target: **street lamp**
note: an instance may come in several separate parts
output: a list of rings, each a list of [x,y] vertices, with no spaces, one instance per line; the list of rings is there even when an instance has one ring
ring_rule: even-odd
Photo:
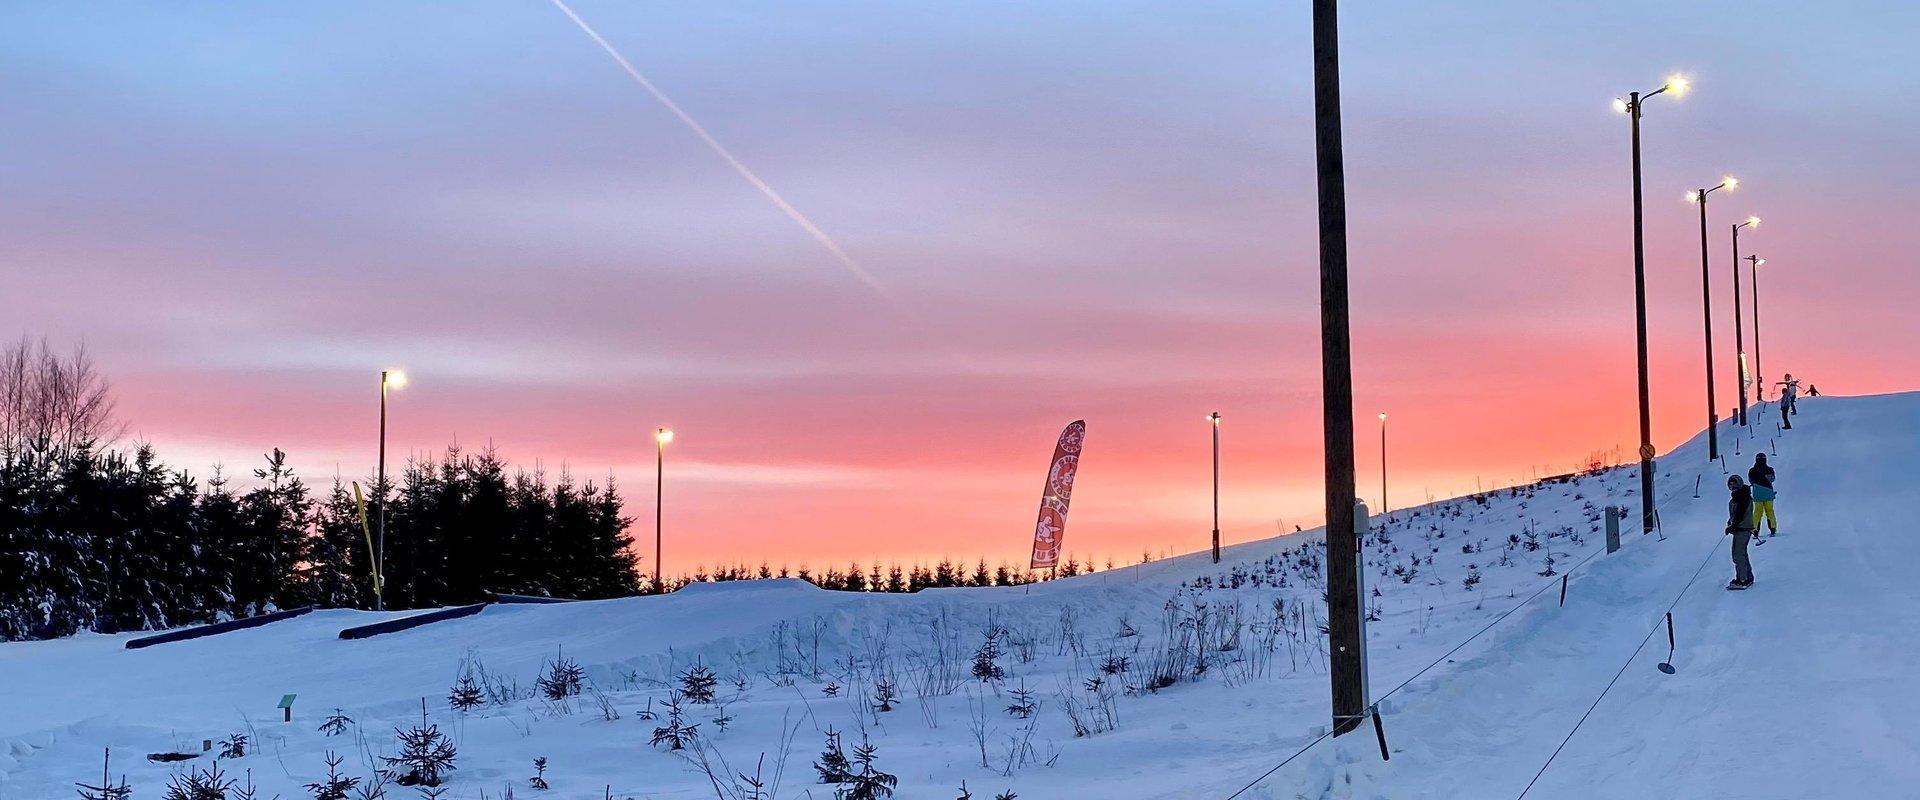
[[[1381,456],[1381,480],[1382,492],[1380,513],[1387,514],[1389,510],[1387,499],[1387,412],[1377,414],[1380,422]]]
[[[1213,519],[1212,542],[1212,555],[1214,564],[1221,561],[1221,543],[1219,519],[1220,434],[1219,430],[1221,415],[1217,411],[1210,414],[1207,418],[1211,424],[1212,448],[1212,474],[1213,478],[1212,499]]]
[[[654,590],[657,595],[663,592],[661,569],[662,546],[664,455],[665,448],[674,438],[674,433],[670,428],[662,427],[656,431],[657,455],[656,488],[656,553],[653,578]]]
[[[1754,366],[1754,377],[1760,400],[1764,401],[1765,389],[1767,385],[1764,379],[1761,361],[1761,341],[1757,269],[1759,265],[1766,263],[1765,259],[1755,255],[1750,255],[1745,258],[1750,264],[1750,293],[1753,327],[1755,335]]]
[[[1640,120],[1645,99],[1668,91],[1678,97],[1690,90],[1690,82],[1682,76],[1676,75],[1671,77],[1659,88],[1648,93],[1632,92],[1627,99],[1615,98],[1614,109],[1630,119],[1633,206],[1634,254],[1634,269],[1636,313],[1639,421],[1640,425],[1640,467],[1643,532],[1652,532],[1655,523],[1654,462],[1655,450],[1651,442],[1651,425],[1648,383],[1648,340],[1647,333],[1643,221],[1642,173],[1640,149]]]
[[[1761,220],[1756,216],[1751,216],[1744,221],[1731,225],[1732,237],[1734,302],[1736,321],[1736,343],[1738,362],[1738,394],[1739,400],[1738,425],[1748,426],[1748,393],[1749,375],[1744,344],[1744,322],[1741,309],[1742,293],[1738,266],[1741,259],[1739,247],[1739,236],[1742,228],[1751,227],[1757,228]]]
[[[1702,256],[1702,273],[1705,365],[1706,377],[1706,400],[1709,413],[1709,460],[1719,459],[1717,437],[1717,402],[1715,394],[1711,312],[1711,301],[1707,211],[1707,199],[1711,192],[1723,188],[1732,190],[1738,186],[1738,179],[1727,175],[1717,186],[1688,192],[1687,199],[1699,206],[1700,229]]]
[[[385,476],[386,464],[387,401],[390,390],[404,388],[407,383],[407,376],[403,371],[396,369],[382,370],[380,377],[380,413],[378,459],[376,486],[377,518],[377,529],[374,562],[371,566],[375,578],[377,611],[384,610],[385,562],[384,551],[386,504],[388,489]]]

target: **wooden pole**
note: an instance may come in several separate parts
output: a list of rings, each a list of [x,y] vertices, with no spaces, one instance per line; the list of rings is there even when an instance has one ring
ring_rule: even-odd
[[[1358,591],[1358,543],[1354,527],[1355,465],[1348,300],[1347,250],[1337,25],[1337,0],[1313,0],[1313,44],[1320,263],[1326,530],[1331,689],[1334,736],[1356,730],[1366,715],[1362,678],[1362,622]]]

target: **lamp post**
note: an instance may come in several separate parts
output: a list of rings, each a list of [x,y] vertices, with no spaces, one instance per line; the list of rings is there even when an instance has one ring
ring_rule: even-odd
[[[1702,268],[1706,403],[1709,413],[1708,435],[1709,439],[1709,461],[1719,459],[1717,436],[1717,401],[1715,393],[1711,311],[1711,301],[1707,208],[1708,195],[1713,191],[1723,188],[1731,190],[1738,186],[1738,179],[1727,175],[1721,183],[1713,187],[1696,190],[1687,194],[1688,200],[1697,204],[1699,208]]]
[[[1761,354],[1761,334],[1758,291],[1757,267],[1767,261],[1757,255],[1750,255],[1745,258],[1750,264],[1750,294],[1755,344],[1754,357],[1754,377],[1760,399],[1764,400],[1766,383],[1762,369]]]
[[[1389,507],[1387,501],[1387,412],[1380,412],[1378,416],[1380,424],[1381,472],[1381,485],[1382,489],[1380,513],[1384,515],[1389,513]]]
[[[1645,99],[1669,91],[1676,96],[1684,94],[1691,86],[1686,78],[1677,75],[1671,77],[1659,88],[1648,93],[1632,92],[1628,99],[1616,99],[1613,104],[1616,111],[1626,114],[1630,119],[1633,220],[1633,239],[1636,315],[1639,423],[1641,444],[1639,449],[1643,532],[1651,532],[1655,526],[1654,469],[1654,456],[1656,452],[1651,442],[1651,425],[1650,414],[1643,221],[1642,172],[1640,146],[1640,123]]]
[[[384,538],[385,534],[386,502],[388,491],[385,475],[386,465],[387,402],[390,390],[402,388],[407,384],[407,376],[403,371],[393,369],[382,371],[380,375],[380,412],[378,458],[376,485],[376,538],[374,562],[370,567],[375,577],[376,611],[384,610],[385,562]]]
[[[664,453],[665,447],[674,439],[674,433],[670,428],[662,427],[656,431],[657,454],[656,469],[656,547],[653,580],[655,594],[663,593],[661,562],[662,554]]]
[[[1206,417],[1210,421],[1212,444],[1212,516],[1213,520],[1212,541],[1212,556],[1214,564],[1221,561],[1221,541],[1219,519],[1220,434],[1219,430],[1221,415],[1216,411]]]
[[[1747,220],[1732,225],[1734,307],[1736,319],[1736,343],[1738,375],[1738,396],[1739,400],[1738,425],[1748,426],[1748,386],[1750,378],[1744,345],[1744,321],[1742,317],[1742,294],[1740,276],[1738,268],[1741,259],[1739,248],[1739,236],[1742,228],[1759,226],[1761,220],[1752,215]]]

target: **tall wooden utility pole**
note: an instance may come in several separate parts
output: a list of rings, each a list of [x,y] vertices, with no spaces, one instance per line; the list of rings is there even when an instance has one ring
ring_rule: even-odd
[[[1313,49],[1320,250],[1326,529],[1331,692],[1334,736],[1355,730],[1365,718],[1366,710],[1362,675],[1364,642],[1359,592],[1359,543],[1355,530],[1355,464],[1348,301],[1346,218],[1341,130],[1336,0],[1313,0]]]

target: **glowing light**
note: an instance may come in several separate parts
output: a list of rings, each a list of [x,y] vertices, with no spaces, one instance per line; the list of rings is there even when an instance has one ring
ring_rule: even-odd
[[[1746,225],[1757,228],[1761,223],[1761,219],[1756,216],[1750,216],[1746,221]]]
[[[1763,265],[1766,263],[1766,259],[1756,257],[1755,262],[1754,261],[1756,267],[1759,265]]]
[[[408,382],[407,374],[403,371],[395,369],[383,372],[383,380],[386,387],[395,389],[404,388]]]
[[[1690,203],[1697,203],[1700,201],[1701,195],[1699,191],[1690,190],[1685,195],[1686,201]]]
[[[1382,422],[1386,421],[1388,415],[1384,412],[1378,413],[1378,417]]]
[[[1735,190],[1739,184],[1739,180],[1733,176],[1725,176],[1723,179],[1722,186],[1729,190]]]
[[[1664,87],[1665,90],[1679,96],[1683,96],[1690,90],[1691,84],[1689,79],[1685,76],[1677,74],[1669,77]]]
[[[659,445],[663,447],[667,444],[673,441],[675,435],[672,430],[663,427],[659,429],[656,434],[656,440]]]
[[[1618,113],[1626,113],[1630,110],[1627,101],[1621,98],[1615,98],[1612,103],[1613,109]]]
[[[1221,419],[1221,415],[1217,412],[1214,412],[1206,418],[1216,427],[1220,424]]]

